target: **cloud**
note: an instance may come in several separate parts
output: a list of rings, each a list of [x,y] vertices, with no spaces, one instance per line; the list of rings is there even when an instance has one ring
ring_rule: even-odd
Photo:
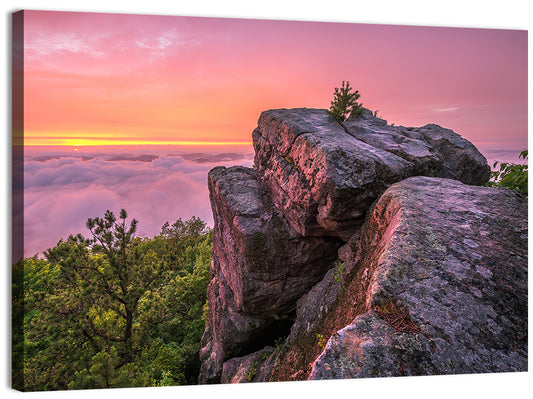
[[[70,33],[53,33],[46,36],[42,35],[38,35],[31,38],[26,37],[24,45],[25,49],[25,55],[28,57],[42,55],[51,56],[49,55],[66,54],[82,54],[96,58],[103,56],[103,52],[99,50],[83,37]]]
[[[439,108],[432,110],[435,112],[453,112],[459,109],[458,107],[448,107],[446,108]]]
[[[179,34],[175,29],[168,31],[160,32],[158,35],[150,37],[143,37],[136,40],[135,39],[135,43],[138,47],[153,50],[164,50],[169,47],[176,46],[180,46],[186,44],[190,44],[190,42],[185,40],[181,34]]]
[[[58,152],[26,153],[24,168],[24,214],[25,256],[32,256],[56,245],[60,238],[66,239],[69,234],[81,233],[87,237],[89,232],[85,226],[88,217],[102,216],[107,209],[116,213],[122,208],[126,209],[130,217],[139,220],[139,235],[149,237],[157,235],[165,221],[172,223],[180,217],[186,220],[193,216],[199,217],[209,224],[213,223],[207,185],[207,172],[217,165],[237,165],[252,166],[252,150],[247,148],[241,152],[180,152],[168,153],[164,151],[136,152],[115,150],[106,153],[90,152],[75,155]]]

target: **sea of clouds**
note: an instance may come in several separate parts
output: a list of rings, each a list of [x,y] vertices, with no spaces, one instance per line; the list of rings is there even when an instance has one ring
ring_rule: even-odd
[[[212,226],[213,222],[207,186],[207,175],[210,169],[219,165],[230,166],[234,165],[253,166],[253,149],[247,146],[229,148],[145,147],[127,147],[115,146],[103,148],[91,147],[65,150],[57,147],[25,147],[23,176],[24,190],[24,257],[32,256],[56,245],[61,238],[65,239],[70,234],[82,233],[86,238],[91,234],[86,227],[86,219],[101,216],[109,209],[117,215],[121,208],[126,209],[130,218],[139,220],[138,236],[151,237],[159,233],[163,224],[167,221],[171,224],[179,218],[186,220],[196,215]]]

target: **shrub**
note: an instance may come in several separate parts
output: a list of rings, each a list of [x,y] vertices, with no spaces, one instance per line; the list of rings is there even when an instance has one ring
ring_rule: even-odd
[[[257,361],[253,361],[251,364],[250,368],[247,372],[246,375],[247,381],[252,382],[253,382],[256,376],[258,369],[258,365],[259,365]]]
[[[516,191],[528,195],[528,164],[518,164],[495,161],[492,167],[497,169],[491,172],[491,178],[487,185],[493,187],[506,187]],[[528,150],[525,150],[520,153],[519,158],[527,159],[528,155]]]
[[[363,110],[361,105],[356,101],[360,96],[358,90],[354,91],[349,82],[344,82],[343,80],[341,88],[335,88],[333,101],[331,101],[331,106],[328,112],[340,123],[344,122],[352,113],[355,115],[361,115]]]
[[[411,334],[423,333],[421,329],[414,323],[408,310],[405,306],[390,296],[383,304],[375,306],[375,310],[380,318],[399,332],[403,332]]]

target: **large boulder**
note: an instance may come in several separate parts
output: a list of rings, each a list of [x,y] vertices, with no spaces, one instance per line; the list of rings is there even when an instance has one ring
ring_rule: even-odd
[[[354,295],[354,290],[361,289],[361,276],[370,276],[360,304],[365,308],[347,325],[339,325],[339,330],[330,337],[323,351],[314,362],[308,378],[315,379],[523,371],[527,369],[527,202],[511,190],[468,186],[455,180],[414,177],[391,186],[370,211],[361,236],[361,257],[357,264],[358,276],[348,286],[346,296]],[[336,309],[332,313],[342,314],[346,310]]]
[[[274,319],[271,314],[253,316],[237,311],[233,293],[220,270],[216,270],[212,261],[211,273],[213,277],[209,284],[207,292],[208,300],[208,323],[201,341],[200,359],[202,363],[199,378],[200,383],[219,383],[224,362],[230,358],[253,352],[269,344],[271,335],[276,336],[285,334],[291,322],[287,319],[288,315],[281,315],[281,319]]]
[[[281,109],[266,111],[261,114],[257,127],[252,134],[255,152],[255,164],[273,202],[295,230],[304,236],[319,235],[335,235],[347,241],[363,223],[365,212],[384,190],[394,183],[408,177],[420,175],[456,178],[468,184],[484,184],[489,178],[490,170],[485,159],[473,145],[454,132],[436,125],[427,125],[421,128],[407,128],[388,125],[384,120],[374,116],[367,109],[361,116],[339,124],[324,109]]]
[[[421,127],[408,127],[388,125],[385,120],[373,116],[369,110],[365,110],[361,116],[349,118],[343,125],[348,133],[354,137],[368,144],[399,156],[415,164],[419,175],[432,176],[455,179],[470,185],[482,185],[487,182],[490,176],[490,169],[485,158],[473,144],[452,130],[444,128],[436,124],[428,124]]]
[[[278,335],[286,335],[290,327],[298,299],[323,277],[336,257],[339,239],[331,237],[303,237],[291,227],[273,205],[254,169],[236,166],[231,168],[217,167],[210,171],[208,179],[214,222],[211,275],[212,279],[208,289],[209,313],[209,325],[204,338],[201,356],[204,363],[201,381],[216,380],[220,374],[222,362],[230,357],[253,351],[272,341]]]
[[[339,245],[339,240],[329,237],[303,237],[291,227],[273,205],[255,170],[243,167],[217,167],[210,171],[208,181],[214,218],[213,245],[212,255],[216,270],[222,274],[234,296],[236,306],[235,310],[246,314],[286,313],[294,310],[296,300],[321,279],[328,269],[331,261],[335,259]]]

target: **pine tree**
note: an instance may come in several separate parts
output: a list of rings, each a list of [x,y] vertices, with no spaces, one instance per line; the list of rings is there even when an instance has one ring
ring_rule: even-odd
[[[331,101],[331,106],[328,112],[340,123],[344,122],[352,113],[359,114],[362,112],[362,104],[356,103],[360,96],[358,90],[354,91],[349,82],[342,81],[342,88],[335,88],[333,101]]]

